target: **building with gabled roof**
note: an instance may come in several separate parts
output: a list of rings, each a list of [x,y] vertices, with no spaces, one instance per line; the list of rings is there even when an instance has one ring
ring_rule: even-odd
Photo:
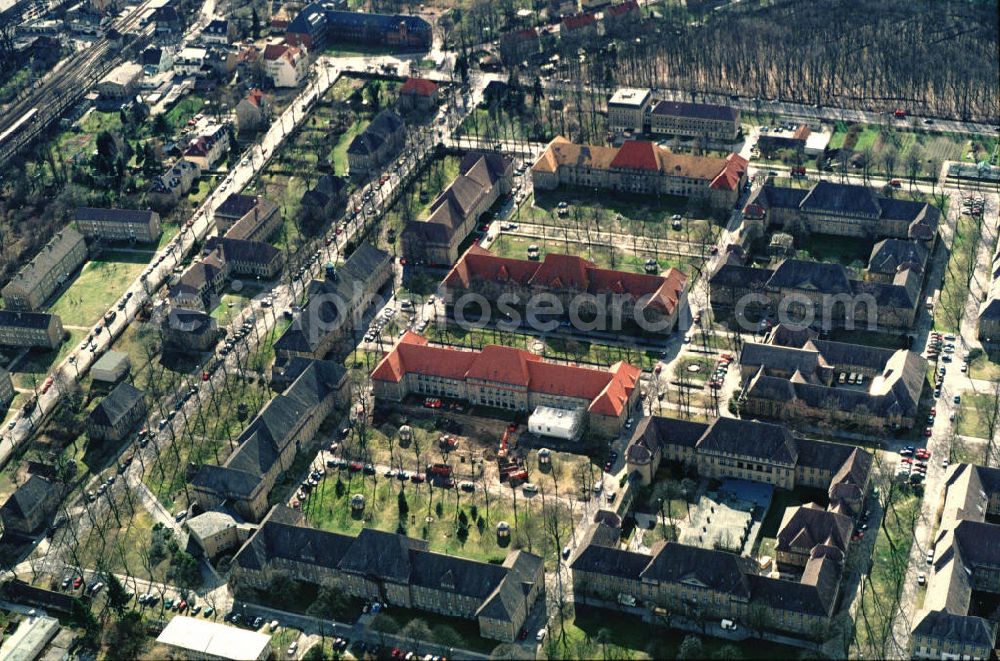
[[[298,87],[308,74],[308,57],[305,48],[284,43],[272,44],[267,45],[263,52],[263,57],[265,72],[272,85],[277,88],[291,88]]]
[[[73,227],[67,227],[57,233],[39,250],[37,254],[16,273],[2,290],[5,308],[9,310],[38,310],[45,302],[69,277],[78,268],[86,261],[88,253],[87,245],[84,236]]]
[[[386,603],[392,607],[424,610],[478,622],[481,636],[495,640],[514,641],[535,601],[544,594],[544,563],[541,557],[522,551],[511,552],[502,564],[485,563],[430,551],[427,541],[365,527],[356,537],[306,527],[301,514],[279,505],[271,510],[257,531],[237,553],[233,562],[234,582],[238,590],[242,587],[265,589],[275,575],[289,574],[296,579],[336,589],[353,597]]]
[[[940,511],[941,520],[929,549],[926,594],[921,608],[915,615],[911,632],[911,655],[918,659],[963,658],[972,659],[987,659],[992,657],[997,638],[997,625],[994,614],[983,615],[973,612],[974,604],[992,599],[1000,590],[1000,526],[992,522],[1000,511],[1000,469],[962,463],[947,467]]]
[[[682,102],[661,100],[650,109],[648,121],[651,133],[706,139],[712,142],[732,142],[738,138],[740,131],[740,111],[732,107],[712,104]]]
[[[285,39],[288,43],[305,46],[311,49],[320,49],[332,43],[350,43],[387,46],[408,50],[430,48],[432,41],[432,29],[430,23],[418,16],[397,14],[393,15],[339,10],[335,3],[324,2],[307,4],[288,25],[285,31]]]
[[[600,436],[613,436],[618,434],[638,402],[640,369],[623,362],[616,363],[605,370],[552,363],[518,348],[489,345],[475,352],[430,345],[425,338],[408,330],[371,373],[375,397],[383,401],[401,402],[409,395],[430,396],[445,396],[468,401],[473,404],[526,412],[542,405],[568,409],[582,408],[588,412],[589,433]]]
[[[907,350],[895,350],[836,342],[778,332],[784,325],[778,325],[763,343],[749,342],[744,345],[739,358],[742,393],[740,399],[743,412],[748,415],[799,421],[824,421],[850,424],[883,430],[909,428],[918,423],[918,407],[926,375],[927,361],[917,353]],[[848,379],[855,380],[856,375],[861,375],[861,383],[847,383]]]
[[[0,520],[3,524],[3,533],[5,537],[32,537],[44,529],[56,511],[65,489],[64,484],[33,473],[32,475],[11,494],[0,508]]]
[[[286,390],[272,398],[251,421],[237,439],[237,448],[221,466],[207,464],[200,467],[190,482],[201,506],[208,509],[227,503],[246,520],[259,520],[267,511],[269,495],[276,481],[293,462],[300,448],[311,440],[319,427],[337,404],[345,402],[346,372],[342,366],[324,361],[313,361]]]
[[[540,51],[540,40],[538,30],[533,27],[503,33],[500,38],[500,56],[503,63],[508,66],[514,65],[533,60]]]
[[[746,182],[747,160],[734,153],[724,158],[675,154],[652,142],[640,140],[626,140],[620,148],[576,144],[559,135],[547,147],[531,168],[533,185],[542,189],[553,190],[562,185],[567,185],[610,190],[623,193],[653,195],[676,195],[701,199],[718,208],[731,208],[735,203]]]
[[[933,247],[941,217],[940,211],[929,203],[896,199],[880,195],[868,186],[820,180],[809,189],[799,189],[765,185],[752,194],[744,208],[744,221],[761,221],[764,227],[800,226],[812,233],[860,237],[873,239],[892,238],[924,242],[928,249]]]
[[[680,310],[686,305],[687,277],[676,269],[670,268],[662,275],[643,274],[599,268],[596,264],[577,256],[548,253],[542,262],[499,257],[474,244],[459,260],[443,280],[445,304],[451,309],[468,294],[478,294],[491,301],[503,301],[519,312],[524,312],[526,304],[537,294],[550,294],[556,296],[562,306],[563,318],[569,320],[571,304],[583,295],[593,299],[593,308],[578,310],[581,321],[597,323],[596,329],[634,333],[669,333],[675,328]]]
[[[425,78],[409,77],[400,88],[397,103],[398,107],[405,112],[413,110],[427,111],[437,105],[439,98],[439,89],[440,85],[436,82]]]
[[[0,310],[0,345],[19,347],[39,347],[47,349],[54,349],[62,343],[65,333],[60,317],[54,314],[13,310]]]
[[[335,349],[341,340],[350,339],[352,347],[356,342],[357,336],[365,327],[365,315],[378,299],[378,294],[392,278],[392,256],[366,242],[360,245],[340,268],[329,270],[324,280],[312,280],[307,288],[308,300],[305,309],[294,317],[292,323],[274,344],[277,362],[282,363],[296,356],[317,359],[322,358]]]
[[[459,176],[432,202],[427,219],[407,221],[402,232],[401,239],[405,259],[419,263],[424,262],[437,265],[451,265],[458,257],[458,249],[475,227],[480,216],[492,207],[501,196],[509,194],[513,180],[513,160],[499,153],[471,151],[465,154],[459,166]]]
[[[93,440],[121,441],[145,417],[147,409],[144,392],[126,382],[121,382],[111,390],[89,414],[85,425],[88,437]]]
[[[347,150],[348,164],[348,173],[353,177],[361,177],[373,174],[386,162],[398,154],[406,139],[406,125],[394,111],[386,109],[378,113],[365,129],[353,139]]]
[[[114,241],[135,241],[147,243],[158,241],[162,233],[159,214],[153,210],[109,209],[78,207],[75,212],[74,217],[77,228],[85,237]]]

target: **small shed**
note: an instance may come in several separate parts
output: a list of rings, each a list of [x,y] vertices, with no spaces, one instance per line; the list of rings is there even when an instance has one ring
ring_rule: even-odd
[[[115,384],[130,372],[131,365],[128,353],[113,350],[105,353],[91,368],[91,373],[94,380],[109,384]]]

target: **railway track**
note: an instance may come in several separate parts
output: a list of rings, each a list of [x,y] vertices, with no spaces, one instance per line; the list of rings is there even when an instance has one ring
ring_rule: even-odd
[[[32,94],[6,109],[0,122],[0,165],[6,164],[74,104],[78,102],[94,84],[122,61],[127,53],[143,45],[153,33],[153,25],[147,25],[136,33],[130,32],[140,26],[143,14],[149,4],[148,0],[136,10],[113,26],[128,41],[121,49],[113,50],[114,44],[105,37],[85,51],[73,55],[60,67],[45,78]]]

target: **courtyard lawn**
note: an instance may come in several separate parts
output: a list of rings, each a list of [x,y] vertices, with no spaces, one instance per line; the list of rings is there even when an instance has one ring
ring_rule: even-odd
[[[716,363],[714,356],[689,355],[684,357],[676,363],[674,370],[674,379],[679,380],[706,381],[713,372],[713,369]],[[688,369],[693,366],[697,366],[699,370],[694,370]]]
[[[906,336],[889,333],[882,333],[874,331],[860,330],[835,329],[830,331],[828,338],[832,341],[893,349],[906,348]]]
[[[121,296],[147,265],[148,259],[141,253],[119,253],[113,255],[117,260],[108,260],[103,257],[87,262],[76,279],[58,298],[49,308],[49,312],[60,315],[64,326],[68,327],[77,326],[88,327],[97,323],[103,315]]]
[[[547,253],[575,255],[594,262],[598,267],[640,273],[644,273],[645,258],[656,258],[661,271],[672,267],[677,268],[683,272],[690,273],[690,265],[696,258],[677,257],[660,252],[656,257],[650,252],[645,252],[641,255],[630,253],[618,248],[596,243],[589,244],[569,240],[565,241],[554,239],[545,240],[502,234],[489,247],[489,251],[499,256],[525,260],[527,255],[528,246],[535,245],[539,247],[539,261],[543,261]]]
[[[974,379],[994,381],[1000,380],[1000,364],[991,360],[989,356],[985,353],[981,353],[970,362],[969,376]]]
[[[336,468],[330,469],[302,507],[309,525],[317,528],[355,535],[365,526],[427,540],[431,551],[464,557],[485,562],[501,563],[511,549],[520,548],[543,556],[549,566],[555,566],[559,550],[543,525],[541,498],[524,498],[519,489],[515,493],[503,486],[492,485],[493,494],[485,495],[480,481],[474,494],[466,493],[456,488],[446,489],[389,478],[382,475],[369,476]],[[569,511],[562,505],[556,505],[549,501],[548,506],[558,513],[562,539],[567,539],[571,523]],[[501,521],[507,521],[512,527],[510,546],[500,546],[496,533],[496,524]],[[355,494],[364,495],[364,512],[352,513],[351,500]],[[464,533],[462,527],[463,519],[467,523]]]
[[[812,234],[796,238],[795,243],[797,251],[806,253],[807,258],[814,261],[838,263],[847,266],[863,266],[867,264],[871,253],[871,242],[852,237],[847,237],[819,234]]]

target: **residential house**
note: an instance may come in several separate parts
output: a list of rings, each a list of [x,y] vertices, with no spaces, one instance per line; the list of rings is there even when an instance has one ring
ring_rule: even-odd
[[[280,226],[282,220],[278,204],[259,196],[251,196],[234,193],[228,196],[213,212],[213,218],[217,232],[227,238],[254,241],[267,241]]]
[[[665,334],[675,330],[680,310],[686,305],[687,277],[676,269],[671,268],[663,275],[642,274],[598,268],[596,264],[576,256],[547,253],[543,262],[498,257],[475,244],[460,259],[444,279],[444,299],[451,314],[455,303],[467,295],[501,304],[508,314],[516,313],[520,320],[527,311],[527,304],[539,295],[554,296],[563,314],[552,314],[553,318],[569,322],[572,314],[581,322],[596,330],[637,334]],[[463,310],[461,318],[467,318],[470,312]]]
[[[715,208],[728,209],[735,204],[746,182],[747,161],[735,153],[725,158],[697,156],[672,153],[649,141],[628,140],[619,148],[575,144],[560,135],[550,143],[531,169],[533,185],[543,190],[553,190],[561,186],[574,186],[610,190],[626,194],[675,195],[702,199]]]
[[[154,9],[151,19],[155,26],[154,29],[156,36],[160,38],[171,38],[179,36],[183,33],[184,28],[184,24],[176,8],[171,5],[164,5]]]
[[[405,142],[406,134],[406,125],[396,113],[390,110],[382,110],[372,121],[365,130],[353,139],[347,150],[349,175],[362,177],[372,175],[386,162],[397,155]]]
[[[86,237],[112,241],[127,241],[149,243],[157,242],[162,234],[159,213],[149,210],[115,209],[105,209],[81,207],[75,210],[75,221],[77,229]]]
[[[509,67],[534,60],[541,51],[538,29],[531,27],[502,34],[500,38],[500,54],[503,64]]]
[[[510,158],[494,152],[468,152],[460,162],[458,177],[431,203],[429,216],[424,220],[406,221],[401,237],[403,253],[408,260],[439,265],[451,265],[458,257],[458,248],[475,228],[480,216],[492,207],[501,196],[510,193],[513,180],[513,163]]]
[[[263,280],[271,280],[276,276],[283,264],[284,256],[279,250],[270,244],[259,241],[238,239],[225,237],[211,237],[206,241],[201,259],[191,264],[181,275],[176,284],[171,287],[169,297],[172,306],[181,309],[208,312],[214,308],[228,278],[235,275]]]
[[[186,195],[200,176],[201,168],[198,164],[190,160],[179,160],[165,172],[151,181],[150,186],[147,190],[147,195],[151,203],[162,209],[174,206],[182,196]]]
[[[430,345],[426,339],[408,330],[372,372],[374,395],[380,402],[401,402],[409,395],[460,399],[474,404],[524,412],[543,406],[573,410],[583,408],[587,413],[590,434],[599,437],[613,437],[619,433],[638,402],[640,370],[624,362],[616,363],[606,370],[551,363],[534,354],[511,347],[489,345],[478,351],[469,351]]]
[[[64,484],[39,475],[33,474],[8,497],[0,509],[0,520],[3,524],[4,537],[15,536],[31,538],[36,535],[46,527],[56,512],[64,492]]]
[[[201,507],[211,509],[227,502],[244,520],[259,521],[267,511],[269,493],[279,478],[291,465],[300,449],[312,439],[319,427],[338,403],[345,403],[347,396],[346,370],[340,365],[317,360],[299,376],[285,391],[271,399],[238,437],[237,448],[222,466],[207,464],[200,467],[191,480],[192,489]]]
[[[237,105],[235,110],[237,127],[240,132],[255,131],[264,126],[270,114],[270,105],[263,92],[258,88],[251,88],[247,94]]]
[[[630,32],[637,28],[642,19],[641,8],[636,0],[626,0],[626,1],[606,8],[603,13],[603,21],[606,34],[620,34]]]
[[[213,350],[218,340],[218,324],[215,318],[201,310],[171,307],[161,321],[160,328],[164,349],[182,352],[205,352]]]
[[[808,139],[812,132],[808,125],[802,124],[792,130],[771,130],[766,133],[760,133],[756,145],[762,156],[766,158],[773,158],[780,157],[779,151],[790,151],[796,153],[804,153]]]
[[[238,60],[236,54],[228,48],[217,46],[212,46],[207,49],[204,65],[207,71],[221,78],[226,78],[236,69]]]
[[[342,267],[328,271],[325,280],[313,280],[308,287],[308,302],[304,310],[295,317],[292,323],[275,343],[274,348],[279,364],[295,356],[320,359],[335,349],[339,341],[347,339],[353,345],[357,339],[355,334],[365,328],[365,316],[379,299],[378,294],[391,281],[393,276],[391,255],[364,242],[351,255]]]
[[[920,241],[890,238],[879,241],[875,244],[870,256],[866,273],[867,279],[885,283],[891,283],[899,273],[910,270],[919,275],[924,274],[930,252],[925,243]]]
[[[302,515],[282,506],[276,506],[251,539],[242,547],[233,560],[235,586],[265,589],[275,577],[287,577],[326,587],[355,598],[382,602],[393,608],[425,611],[443,616],[477,621],[481,637],[514,643],[535,602],[544,596],[544,563],[541,557],[522,551],[511,551],[502,564],[487,563],[429,551],[427,541],[365,527],[356,537],[305,527]]]
[[[300,86],[308,74],[308,58],[304,47],[293,46],[285,43],[279,44],[268,44],[263,51],[263,58],[266,75],[275,88],[291,88]]]
[[[607,126],[609,131],[632,131],[638,134],[643,132],[647,114],[653,102],[652,92],[648,89],[618,88],[608,102],[607,111]]]
[[[302,197],[300,206],[306,218],[316,221],[325,221],[329,219],[339,217],[344,211],[349,187],[346,178],[327,174],[320,177],[314,186],[305,192]]]
[[[170,71],[173,65],[173,53],[171,49],[166,46],[149,46],[143,50],[140,56],[140,63],[143,67],[144,73],[148,76],[153,76]]]
[[[235,26],[233,22],[223,18],[215,18],[206,25],[201,32],[200,37],[201,42],[205,44],[214,44],[226,46],[233,42],[235,34]]]
[[[578,44],[582,44],[598,37],[598,24],[595,13],[588,12],[562,17],[559,34],[560,40],[566,43]]]
[[[696,103],[678,102],[661,100],[654,105],[649,115],[649,131],[654,133],[705,139],[711,142],[731,142],[737,139],[740,131],[740,110],[726,106]]]
[[[46,300],[86,261],[88,252],[84,236],[70,226],[56,233],[36,255],[16,273],[2,291],[5,307],[9,310],[36,310],[42,307]]]
[[[438,104],[439,96],[439,84],[428,79],[411,77],[406,80],[400,88],[397,105],[402,112],[408,112],[414,110],[425,112],[430,110]]]
[[[206,128],[201,135],[190,142],[184,153],[185,160],[192,161],[203,171],[212,170],[215,166],[228,152],[230,148],[230,139],[228,126],[222,125],[214,125]]]
[[[62,343],[65,333],[59,315],[15,310],[0,310],[0,345],[27,348],[37,347],[49,350],[54,349]]]
[[[226,511],[208,511],[191,518],[185,519],[184,528],[188,530],[190,540],[189,547],[194,549],[197,554],[211,561],[224,553],[229,553],[239,549],[255,531],[257,527],[243,523]]]
[[[93,440],[120,441],[145,418],[147,411],[145,393],[126,382],[121,382],[94,408],[88,416],[85,426],[88,437]]]
[[[205,65],[208,52],[206,48],[196,47],[185,47],[176,56],[174,62],[173,71],[180,76],[202,76],[206,74]]]

